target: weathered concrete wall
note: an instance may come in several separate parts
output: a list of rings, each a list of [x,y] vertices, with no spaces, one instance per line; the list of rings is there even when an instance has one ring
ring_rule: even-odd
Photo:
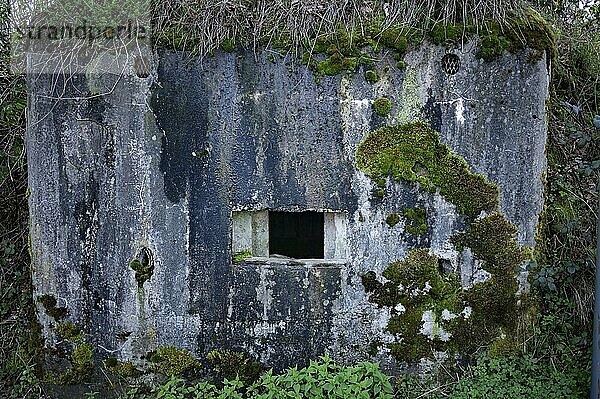
[[[545,61],[529,63],[525,52],[485,63],[474,56],[473,42],[460,51],[461,68],[456,75],[445,75],[439,63],[446,49],[428,44],[406,55],[406,71],[397,70],[394,59],[384,57],[376,66],[381,79],[372,85],[365,80],[363,70],[348,76],[324,77],[317,83],[313,75],[293,59],[268,60],[266,52],[256,58],[250,53],[221,53],[200,63],[166,51],[157,55],[155,73],[146,79],[129,76],[87,74],[66,78],[45,75],[31,82],[31,106],[28,132],[33,276],[36,295],[53,294],[69,311],[68,319],[83,327],[102,357],[110,354],[135,360],[159,346],[171,345],[189,349],[199,356],[212,349],[228,348],[245,351],[277,369],[304,362],[325,352],[346,361],[367,357],[369,342],[390,340],[385,330],[390,314],[369,302],[359,276],[372,269],[379,273],[391,262],[405,257],[411,248],[426,247],[446,261],[467,287],[477,276],[477,265],[466,252],[458,253],[450,242],[450,236],[464,225],[454,206],[439,195],[420,191],[416,186],[388,181],[384,199],[373,200],[374,183],[355,167],[354,154],[365,134],[381,126],[424,119],[440,132],[443,141],[500,189],[500,209],[519,229],[520,244],[532,246],[543,199],[544,150],[546,138],[545,113],[548,79]],[[347,262],[297,265],[253,262],[232,265],[232,210],[326,210],[347,213]],[[404,231],[404,220],[392,229],[383,220],[402,205],[426,208],[428,233],[416,238]],[[140,287],[129,264],[144,246],[152,251],[154,272]],[[372,109],[373,100],[383,96],[393,100],[390,116],[377,116]],[[54,340],[50,327],[57,323],[40,308],[39,317],[50,345]]]

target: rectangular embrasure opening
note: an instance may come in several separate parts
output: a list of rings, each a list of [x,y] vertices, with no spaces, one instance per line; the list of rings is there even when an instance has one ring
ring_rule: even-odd
[[[304,211],[259,210],[255,211],[232,211],[232,236],[231,247],[232,259],[238,260],[251,258],[263,261],[271,259],[275,262],[280,262],[284,259],[325,260],[334,260],[342,263],[347,257],[347,242],[346,238],[347,222],[347,213],[341,212],[308,210]]]
[[[278,255],[299,259],[323,259],[325,243],[324,240],[324,213],[312,211],[296,212],[269,211],[269,256]]]

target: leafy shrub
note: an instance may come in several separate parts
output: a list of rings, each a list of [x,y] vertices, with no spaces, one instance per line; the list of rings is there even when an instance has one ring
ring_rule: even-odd
[[[563,372],[556,370],[551,363],[538,361],[528,356],[519,357],[498,357],[490,358],[484,357],[479,360],[476,366],[471,368],[466,378],[460,381],[448,397],[452,399],[472,399],[483,398],[487,399],[522,398],[580,398],[585,396],[585,374],[574,370]]]
[[[342,366],[335,364],[329,357],[322,357],[319,362],[311,362],[309,366],[300,370],[293,368],[281,375],[275,375],[270,371],[260,377],[255,383],[248,385],[236,378],[232,380],[225,380],[222,388],[218,388],[214,385],[207,382],[201,382],[191,386],[187,385],[185,380],[173,376],[164,384],[153,387],[150,394],[142,394],[138,388],[131,389],[123,399],[140,399],[163,398],[167,399],[234,398],[262,399],[273,398],[294,398],[298,399],[307,398],[315,399],[324,398],[389,399],[393,398],[392,388],[388,377],[381,372],[377,364],[366,362],[361,362],[354,366]]]

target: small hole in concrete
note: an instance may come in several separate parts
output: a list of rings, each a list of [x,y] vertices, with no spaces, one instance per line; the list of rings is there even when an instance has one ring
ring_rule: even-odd
[[[138,256],[138,258],[141,264],[145,267],[151,266],[152,258],[152,254],[150,249],[146,247],[142,247]]]
[[[446,259],[439,258],[438,261],[438,272],[442,275],[448,274],[452,272],[452,266],[450,260]]]
[[[459,57],[455,54],[451,53],[444,55],[441,61],[442,69],[446,74],[450,75],[454,75],[459,71],[460,67],[460,61]]]

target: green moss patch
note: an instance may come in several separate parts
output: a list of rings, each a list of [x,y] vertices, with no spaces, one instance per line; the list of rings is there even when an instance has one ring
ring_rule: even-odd
[[[534,62],[538,61],[543,55],[545,51],[549,58],[555,58],[556,54],[555,35],[548,23],[532,8],[526,8],[522,12],[514,14],[508,19],[504,25],[493,23],[488,24],[486,30],[480,32],[480,41],[477,55],[487,61],[490,61],[501,56],[507,50],[513,53],[528,48],[535,50],[528,61]]]
[[[76,343],[83,340],[83,334],[81,330],[71,322],[64,323],[59,323],[54,329],[55,332],[60,338],[65,339],[72,343]]]
[[[376,99],[373,104],[373,109],[377,115],[382,116],[387,116],[391,110],[392,108],[392,104],[390,100],[386,98],[381,97]]]
[[[319,74],[329,76],[334,76],[339,74],[345,71],[352,72],[356,71],[357,63],[357,59],[353,57],[345,57],[339,53],[335,53],[335,54],[324,60],[317,63],[316,66],[316,70]]]
[[[71,354],[71,367],[63,373],[54,378],[55,382],[60,385],[71,384],[77,384],[82,382],[94,373],[93,349],[90,343],[84,342],[74,348]]]
[[[427,229],[426,217],[426,213],[425,208],[416,207],[412,208],[407,208],[403,209],[402,214],[406,218],[408,222],[405,227],[405,230],[410,234],[414,236],[419,236],[424,235]]]
[[[486,345],[502,349],[502,354],[517,349],[518,320],[525,318],[531,310],[529,306],[519,305],[518,286],[516,271],[521,264],[529,258],[530,250],[519,246],[515,238],[518,229],[498,213],[494,213],[469,224],[466,231],[455,234],[451,239],[459,251],[469,247],[475,258],[483,261],[482,268],[491,274],[487,280],[475,284],[468,289],[463,289],[456,275],[440,272],[437,257],[429,253],[428,249],[412,249],[405,259],[392,263],[384,270],[383,275],[388,281],[384,283],[378,281],[375,273],[371,271],[362,276],[362,282],[371,302],[390,308],[392,315],[387,327],[388,332],[402,337],[401,342],[390,345],[391,352],[398,360],[414,361],[441,350],[469,354]],[[429,311],[433,318],[433,339],[421,334],[424,313]],[[441,331],[451,334],[449,339],[442,339]],[[402,313],[396,310],[399,303],[406,309]]]
[[[466,247],[470,248],[476,258],[484,261],[483,268],[493,274],[502,275],[512,275],[517,267],[529,257],[530,251],[520,247],[514,237],[518,231],[517,227],[512,224],[500,213],[493,213],[472,223],[465,232],[455,234],[451,239],[459,251]]]
[[[249,249],[241,251],[240,251],[233,254],[232,258],[232,262],[235,264],[243,263],[245,258],[251,258],[253,255],[252,251]]]
[[[390,213],[386,218],[385,220],[388,225],[390,228],[395,226],[400,220],[400,217],[395,213]]]
[[[215,372],[223,379],[232,380],[236,378],[246,383],[252,383],[258,380],[262,371],[264,369],[262,365],[242,353],[227,350],[223,351],[213,350],[207,354],[207,359],[211,364]]]
[[[365,78],[368,82],[373,83],[377,82],[379,79],[379,77],[376,71],[374,70],[367,70],[365,73]]]
[[[435,351],[445,351],[469,354],[484,346],[493,345],[505,352],[516,346],[519,320],[523,319],[530,310],[518,305],[516,271],[530,256],[531,251],[520,246],[516,240],[517,228],[498,212],[498,188],[480,175],[472,172],[463,158],[455,154],[440,141],[438,133],[421,121],[397,126],[384,127],[368,134],[358,147],[356,154],[357,167],[371,177],[378,185],[389,176],[398,181],[414,182],[427,191],[437,191],[456,206],[457,210],[467,217],[465,230],[452,235],[451,241],[459,252],[469,247],[475,258],[482,261],[482,269],[491,274],[486,280],[475,284],[468,289],[463,289],[458,277],[452,273],[446,273],[428,249],[412,249],[406,258],[390,264],[384,271],[385,282],[380,282],[372,270],[360,277],[371,302],[390,308],[391,316],[386,330],[402,339],[388,346],[393,356],[402,361],[413,361],[429,356]],[[427,228],[425,208],[404,208],[401,215],[407,219],[406,231],[414,235],[424,234]]]
[[[110,357],[103,361],[103,364],[107,371],[120,378],[134,378],[138,377],[142,375],[142,371],[138,370],[132,362],[128,361],[123,362],[118,360],[114,357]]]
[[[450,312],[459,313],[462,309],[463,304],[461,287],[457,277],[453,274],[441,275],[438,271],[438,260],[436,256],[430,254],[428,249],[415,249],[410,251],[406,258],[390,264],[382,274],[388,280],[385,284],[378,282],[373,271],[363,275],[363,284],[366,290],[371,293],[369,300],[381,306],[391,307],[392,316],[386,329],[391,333],[403,337],[401,342],[390,346],[393,355],[399,360],[412,361],[431,355],[432,350],[442,350],[448,345],[437,336],[432,340],[420,333],[423,314],[427,311],[432,311],[441,326],[443,324],[442,315],[445,309]],[[406,309],[402,312],[397,312],[396,307],[399,303]]]
[[[135,278],[138,284],[138,288],[142,288],[144,283],[151,278],[154,270],[154,267],[150,250],[144,247],[140,252],[136,258],[130,262],[129,266],[135,273]]]
[[[234,40],[230,38],[225,38],[221,44],[221,48],[223,51],[231,53],[235,51],[236,49],[236,45]]]
[[[356,154],[356,166],[376,181],[391,176],[395,179],[410,182],[418,182],[423,189],[432,191],[439,189],[440,194],[457,207],[458,211],[472,220],[483,211],[497,210],[499,193],[497,186],[487,181],[484,176],[472,172],[463,158],[453,153],[449,147],[440,142],[439,134],[423,122],[418,121],[401,125],[387,126],[370,133],[359,144]]]
[[[180,350],[172,346],[167,347],[160,347],[150,356],[150,360],[152,363],[151,370],[167,376],[180,376],[192,373],[201,366],[200,362],[187,350]]]

